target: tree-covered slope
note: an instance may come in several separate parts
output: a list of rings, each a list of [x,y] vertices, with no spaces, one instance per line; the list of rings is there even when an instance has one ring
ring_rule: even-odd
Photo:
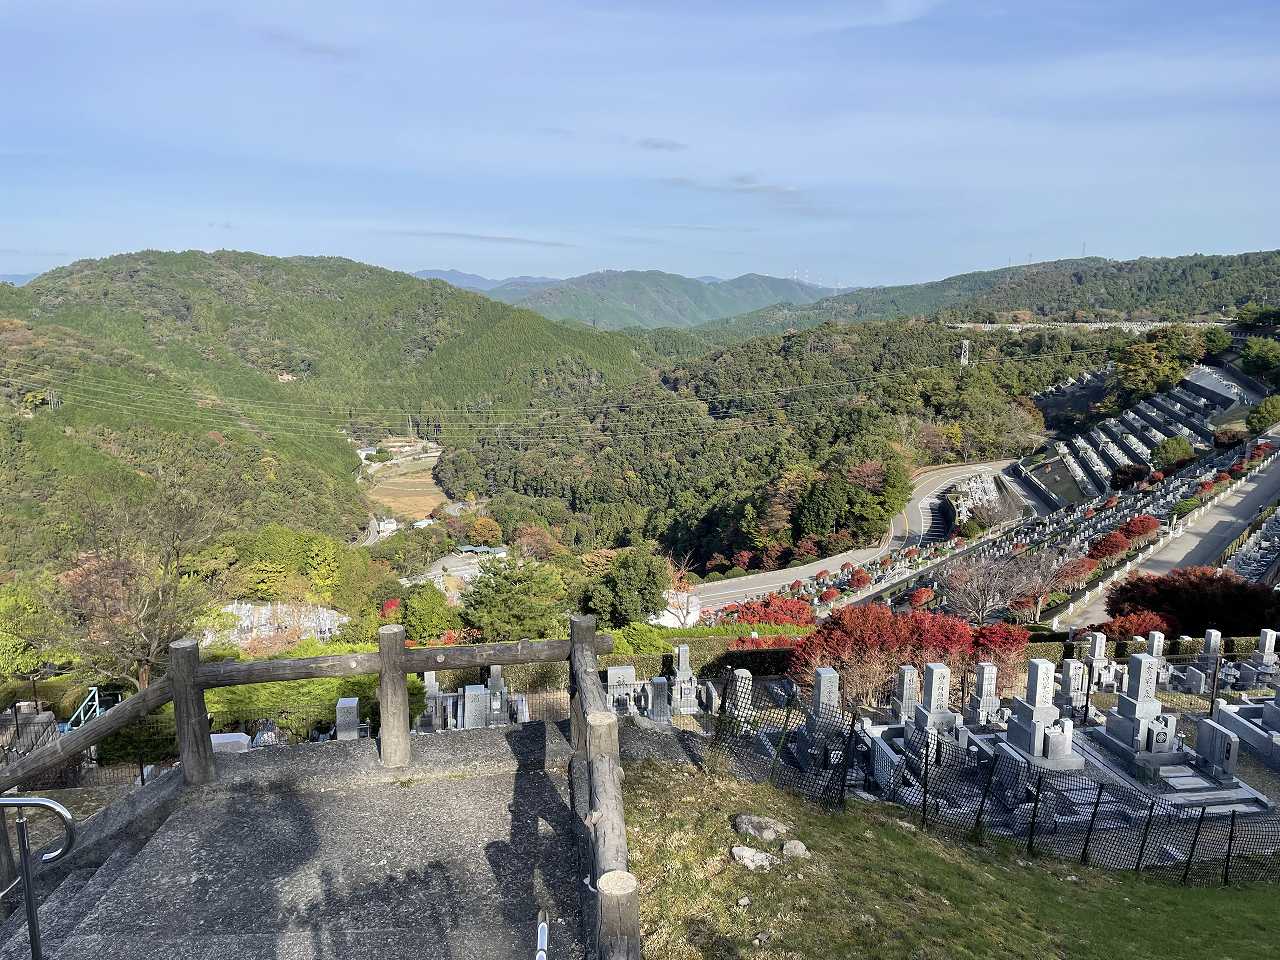
[[[1280,250],[1232,255],[1197,255],[1117,261],[1095,258],[1056,261],[964,274],[931,283],[864,288],[804,306],[779,305],[707,325],[699,333],[726,342],[832,322],[843,323],[937,314],[948,320],[975,321],[1043,319],[1077,321],[1120,319],[1176,319],[1230,312],[1248,301],[1273,302],[1280,296]]]
[[[620,390],[603,390],[590,405],[559,412],[500,438],[482,437],[445,455],[436,476],[454,496],[489,490],[507,513],[547,522],[566,546],[608,546],[653,537],[678,557],[687,556],[708,570],[778,566],[833,553],[877,539],[909,495],[908,470],[918,465],[1025,454],[1038,445],[1043,424],[1028,397],[1039,389],[1105,362],[1107,349],[1125,340],[1122,334],[1084,329],[966,334],[932,322],[823,327],[787,336],[757,339],[672,366],[656,384],[645,379]],[[958,365],[959,341],[967,335],[973,344],[973,364]]]
[[[535,290],[510,285],[495,287],[487,295],[525,306],[551,318],[579,321],[606,330],[628,327],[690,327],[777,303],[809,303],[832,291],[794,280],[750,274],[723,281],[709,282],[657,271],[604,271],[570,279]]]
[[[247,524],[271,519],[349,537],[368,512],[354,482],[356,443],[411,429],[449,444],[491,430],[494,418],[518,417],[527,407],[568,402],[609,382],[625,383],[647,374],[653,355],[637,340],[563,324],[446,285],[337,258],[274,258],[228,251],[172,253],[148,251],[63,266],[22,288],[0,285],[0,469],[8,492],[0,526],[0,569],[38,563],[58,553],[74,487],[144,481],[161,471],[182,476]]]

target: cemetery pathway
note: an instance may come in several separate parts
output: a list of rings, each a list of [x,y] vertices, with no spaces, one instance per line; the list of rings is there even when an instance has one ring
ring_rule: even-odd
[[[372,740],[271,749],[219,759],[220,782],[190,794],[125,867],[56,955],[110,955],[117,960],[149,960],[156,956],[263,960],[329,958],[368,960],[496,960],[533,955],[539,908],[549,913],[554,957],[583,958],[577,854],[567,775],[568,745],[559,727],[533,723],[518,727],[450,731],[413,737],[414,763],[401,771],[382,770]]]
[[[1215,503],[1161,550],[1149,556],[1145,562],[1133,568],[1133,572],[1163,575],[1177,568],[1199,565],[1212,565],[1236,537],[1240,535],[1261,510],[1280,498],[1280,463],[1276,463],[1250,478]],[[1076,626],[1086,626],[1107,620],[1105,591],[1074,616]]]

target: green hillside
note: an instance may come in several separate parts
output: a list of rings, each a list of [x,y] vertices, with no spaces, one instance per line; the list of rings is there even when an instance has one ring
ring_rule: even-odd
[[[69,494],[76,486],[144,482],[159,471],[189,475],[194,486],[247,522],[275,520],[350,537],[368,513],[354,485],[355,443],[413,429],[449,444],[493,430],[493,417],[518,418],[526,407],[574,399],[609,382],[626,383],[645,374],[654,356],[637,340],[560,323],[439,283],[336,258],[275,258],[229,251],[170,253],[147,251],[62,267],[21,288],[0,285],[0,477],[9,491],[0,524],[0,571],[49,559],[65,547]]]
[[[1280,296],[1280,250],[1220,256],[1197,255],[1117,261],[1095,258],[1056,261],[964,274],[934,282],[860,289],[808,305],[770,307],[707,325],[699,333],[726,342],[832,322],[845,323],[937,314],[948,320],[977,321],[1044,319],[1074,321],[1121,319],[1177,319],[1228,312],[1249,301],[1273,302]]]
[[[1044,427],[1029,395],[1099,364],[1128,338],[1116,331],[1081,328],[1027,332],[961,333],[929,321],[822,327],[783,337],[760,338],[665,367],[659,384],[647,381],[605,391],[585,410],[563,411],[503,438],[483,437],[447,453],[437,468],[437,479],[455,498],[482,491],[495,493],[505,515],[547,523],[565,545],[595,547],[657,538],[675,557],[688,558],[705,571],[723,572],[730,567],[772,569],[875,541],[909,496],[911,466],[1022,455],[1037,447]],[[973,363],[966,368],[957,363],[961,338],[971,340]]]
[[[605,271],[578,277],[530,291],[526,285],[502,285],[487,292],[490,297],[520,304],[554,319],[577,320],[600,329],[613,330],[629,327],[690,327],[782,302],[807,304],[832,291],[797,281],[751,274],[711,283],[658,271]]]

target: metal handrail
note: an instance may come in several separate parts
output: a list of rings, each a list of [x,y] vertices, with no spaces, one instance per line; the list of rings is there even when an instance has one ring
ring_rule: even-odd
[[[64,806],[50,799],[35,797],[0,797],[0,826],[2,826],[5,808],[12,808],[18,811],[15,824],[20,864],[20,877],[0,892],[0,896],[6,895],[20,883],[22,883],[32,960],[43,960],[37,904],[32,879],[32,867],[26,816],[24,811],[29,808],[46,810],[58,816],[62,822],[65,837],[62,846],[53,852],[41,854],[39,862],[46,865],[60,860],[72,850],[76,841],[76,828],[73,816]]]

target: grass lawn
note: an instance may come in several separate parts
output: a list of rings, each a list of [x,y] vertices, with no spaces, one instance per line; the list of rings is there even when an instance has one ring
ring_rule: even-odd
[[[940,960],[958,958],[1143,960],[1234,960],[1275,954],[1280,926],[1280,887],[1180,888],[1046,858],[1028,862],[1021,850],[1009,844],[979,847],[920,833],[900,806],[851,802],[845,812],[828,812],[800,798],[724,776],[648,763],[627,767],[625,798],[632,869],[641,881],[644,955],[649,960],[760,958],[902,958]],[[813,859],[787,861],[767,873],[752,874],[728,857],[732,844],[763,845],[735,835],[729,817],[741,811],[782,819],[811,850]]]

